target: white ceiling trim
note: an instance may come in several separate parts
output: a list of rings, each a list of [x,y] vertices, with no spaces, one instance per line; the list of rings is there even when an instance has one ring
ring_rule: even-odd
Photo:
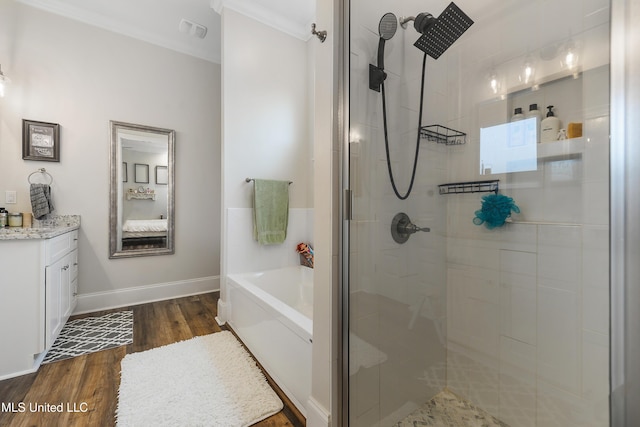
[[[272,27],[287,34],[304,41],[308,41],[311,37],[311,24],[314,18],[310,17],[304,22],[296,22],[286,18],[271,8],[268,8],[255,1],[243,0],[211,0],[210,5],[217,13],[221,14],[223,8],[228,8],[242,14],[252,18],[259,22]]]
[[[18,2],[43,10],[110,31],[128,36],[137,39],[172,50],[212,62],[217,63],[221,62],[220,55],[213,52],[177,42],[173,39],[155,34],[118,21],[107,18],[100,14],[95,13],[87,9],[79,8],[57,0],[17,0]]]

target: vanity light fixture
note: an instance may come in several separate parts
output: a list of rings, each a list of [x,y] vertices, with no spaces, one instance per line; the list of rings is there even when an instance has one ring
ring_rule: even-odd
[[[0,97],[4,97],[5,93],[5,88],[10,82],[10,81],[2,72],[1,67],[1,63],[0,65]]]

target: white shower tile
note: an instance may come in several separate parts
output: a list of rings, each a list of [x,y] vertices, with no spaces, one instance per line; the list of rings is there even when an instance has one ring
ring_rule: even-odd
[[[535,276],[536,272],[536,254],[531,252],[526,252],[507,250],[500,250],[500,272],[508,272],[517,273],[522,275]]]
[[[607,226],[585,226],[583,232],[583,262],[582,266],[583,284],[583,328],[603,334],[609,334],[609,231]]]
[[[536,281],[535,276],[522,275],[515,273],[501,272],[500,283],[500,288],[501,334],[532,345],[536,345],[536,320],[537,312],[536,289]]]
[[[497,243],[489,241],[460,239],[449,239],[447,247],[447,260],[449,263],[493,269],[497,270],[499,266],[499,252],[497,248]]]
[[[577,290],[580,284],[582,263],[581,258],[581,227],[571,226],[555,226],[539,225],[538,241],[539,245],[537,271],[539,284],[550,287],[569,290]]]
[[[609,291],[606,289],[591,287],[585,287],[583,291],[583,328],[607,335],[609,331]]]
[[[581,257],[579,246],[577,248],[541,246],[538,255],[538,265],[537,269],[538,273],[539,283],[545,286],[569,290],[577,290],[580,283]]]
[[[534,427],[536,423],[536,347],[505,337],[501,337],[500,344],[500,369],[499,388],[500,404],[498,418],[512,426]]]
[[[577,293],[563,290],[538,286],[537,336],[538,362],[537,368],[538,378],[569,392],[576,394],[580,392],[581,364],[581,356],[580,342],[581,336],[579,299]]]
[[[550,384],[543,381],[538,381],[537,404],[537,422],[539,426],[568,427],[604,427],[609,426],[608,414],[602,405],[598,405],[594,406],[593,403],[572,394],[559,389]]]
[[[380,397],[378,391],[378,386],[380,379],[379,367],[372,367],[374,368],[361,369],[354,375],[350,376],[351,391],[351,395],[356,397],[355,401],[351,405],[356,417],[360,417],[378,406]]]
[[[535,252],[537,249],[537,226],[530,224],[509,224],[504,228],[504,232],[501,237],[500,248],[514,251]]]
[[[583,367],[582,374],[583,378],[582,385],[582,394],[586,400],[593,402],[595,404],[607,399],[609,392],[609,338],[607,334],[603,334],[587,331],[583,331],[583,344],[582,348],[583,356]]]
[[[609,119],[607,115],[603,117],[597,117],[585,120],[583,124],[583,130],[585,141],[585,150],[583,155],[584,167],[584,179],[588,181],[607,180],[609,175],[609,167],[608,162],[602,160],[609,158]]]
[[[604,179],[603,180],[591,181],[585,181],[583,185],[584,198],[583,202],[584,218],[584,223],[594,225],[607,225],[609,222],[609,206],[608,202],[609,198],[609,184],[608,180]]]

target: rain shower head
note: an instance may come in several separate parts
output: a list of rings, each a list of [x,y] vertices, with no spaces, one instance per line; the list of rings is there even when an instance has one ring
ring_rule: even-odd
[[[474,22],[452,1],[436,20],[429,14],[419,14],[415,19],[414,25],[416,30],[424,34],[413,45],[433,58],[438,59]]]

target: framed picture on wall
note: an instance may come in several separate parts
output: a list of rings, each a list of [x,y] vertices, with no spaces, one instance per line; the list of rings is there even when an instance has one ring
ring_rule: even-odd
[[[149,183],[149,165],[147,164],[141,164],[135,163],[134,166],[134,179],[135,183]]]
[[[123,181],[121,182],[128,182],[128,166],[127,162],[122,162],[122,171]]]
[[[167,166],[156,166],[155,169],[155,176],[156,184],[159,185],[167,185],[168,183],[168,171]]]
[[[25,160],[47,161],[60,162],[60,128],[59,124],[53,123],[41,122],[23,119],[23,153],[22,158]]]

